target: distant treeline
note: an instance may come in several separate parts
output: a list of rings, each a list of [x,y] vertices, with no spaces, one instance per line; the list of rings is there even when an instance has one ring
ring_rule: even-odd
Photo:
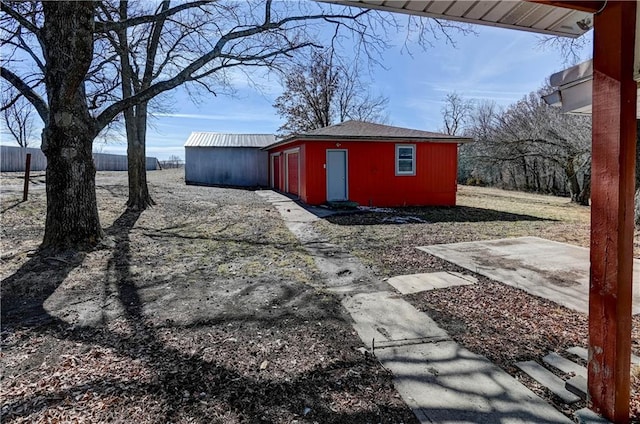
[[[167,160],[159,161],[161,169],[179,168],[183,168],[185,164],[185,161],[181,158],[175,155],[171,155]]]
[[[466,144],[460,148],[458,181],[463,184],[496,186],[501,188],[571,197],[572,201],[584,205],[589,205],[591,181],[591,117],[561,113],[560,109],[547,105],[542,98],[545,90],[531,93],[507,108],[500,108],[493,103],[473,103],[456,96],[449,96],[447,101],[463,102],[448,109],[466,111],[463,134],[474,138],[475,142]]]

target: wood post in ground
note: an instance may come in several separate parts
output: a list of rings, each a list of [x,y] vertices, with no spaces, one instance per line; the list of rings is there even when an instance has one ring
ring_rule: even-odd
[[[26,153],[25,170],[24,184],[23,193],[23,202],[28,200],[28,196],[29,183],[30,175],[31,157],[31,153]]]

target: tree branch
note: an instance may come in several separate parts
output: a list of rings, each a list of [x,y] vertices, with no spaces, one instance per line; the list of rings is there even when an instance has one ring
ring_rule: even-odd
[[[158,14],[139,16],[121,21],[95,22],[95,32],[103,32],[124,30],[130,27],[146,23],[151,23],[156,22],[160,19],[166,19],[166,18],[182,11],[191,8],[198,7],[215,2],[215,0],[203,0],[181,4]]]
[[[34,107],[43,121],[46,126],[49,121],[49,109],[47,104],[33,89],[14,73],[4,67],[0,67],[0,76],[14,86]]]
[[[3,1],[0,1],[0,11],[6,13],[18,22],[22,26],[24,27],[35,35],[42,46],[41,38],[40,33],[40,29],[37,27],[23,16],[10,7],[10,6]]]

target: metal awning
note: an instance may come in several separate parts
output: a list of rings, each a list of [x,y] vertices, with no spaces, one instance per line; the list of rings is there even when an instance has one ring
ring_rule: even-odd
[[[550,85],[556,89],[553,93],[543,97],[547,104],[561,108],[561,112],[576,114],[591,114],[592,110],[592,94],[593,64],[592,59],[554,74],[550,76]],[[637,118],[640,119],[640,95],[635,99],[638,105],[637,114]]]
[[[553,35],[558,35],[577,38],[592,28],[593,21],[592,14],[585,12],[554,6],[529,2],[521,0],[485,0],[479,1],[461,0],[327,0],[321,0],[326,2],[358,7],[450,20],[529,31]]]

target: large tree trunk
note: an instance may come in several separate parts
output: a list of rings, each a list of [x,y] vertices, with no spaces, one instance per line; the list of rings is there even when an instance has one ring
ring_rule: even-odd
[[[42,34],[45,39],[47,66],[45,78],[49,108],[49,121],[43,131],[42,149],[47,158],[46,182],[47,208],[45,231],[42,248],[81,248],[96,244],[103,236],[98,214],[95,187],[95,168],[92,156],[92,144],[96,135],[95,122],[89,113],[85,99],[84,80],[93,56],[93,32],[94,6],[92,2],[42,2],[45,17]]]
[[[577,173],[575,170],[574,162],[575,158],[572,157],[567,159],[564,169],[567,179],[572,202],[585,206],[589,206],[590,190],[590,175],[586,172],[584,179],[582,189],[579,182]]]
[[[134,123],[132,126],[132,137],[127,132],[128,146],[127,152],[128,162],[129,198],[127,204],[128,207],[135,210],[143,210],[154,204],[148,189],[146,170],[146,135],[147,103],[142,103],[135,108],[136,112],[133,118]]]
[[[565,169],[565,172],[567,176],[570,194],[571,198],[571,202],[577,203],[579,194],[581,190],[577,175],[573,172],[569,172],[569,171]]]
[[[124,110],[125,125],[127,138],[128,177],[129,195],[127,207],[134,210],[143,210],[154,204],[149,194],[146,176],[146,131],[148,107],[148,102],[144,102]],[[128,35],[126,29],[122,29],[117,32],[120,44],[121,76],[123,98],[129,98],[136,92],[133,80],[134,72],[131,66],[129,55]],[[138,85],[138,91],[148,87],[152,79],[153,62],[159,41],[159,31],[163,25],[154,26],[151,43],[147,50],[147,61],[142,86]],[[120,20],[125,21],[128,17],[128,5],[127,1],[121,1],[119,5]],[[170,6],[166,1],[163,5],[163,11]]]
[[[582,188],[579,193],[576,200],[579,205],[585,206],[589,206],[591,189],[591,176],[590,172],[585,172],[583,182]]]

